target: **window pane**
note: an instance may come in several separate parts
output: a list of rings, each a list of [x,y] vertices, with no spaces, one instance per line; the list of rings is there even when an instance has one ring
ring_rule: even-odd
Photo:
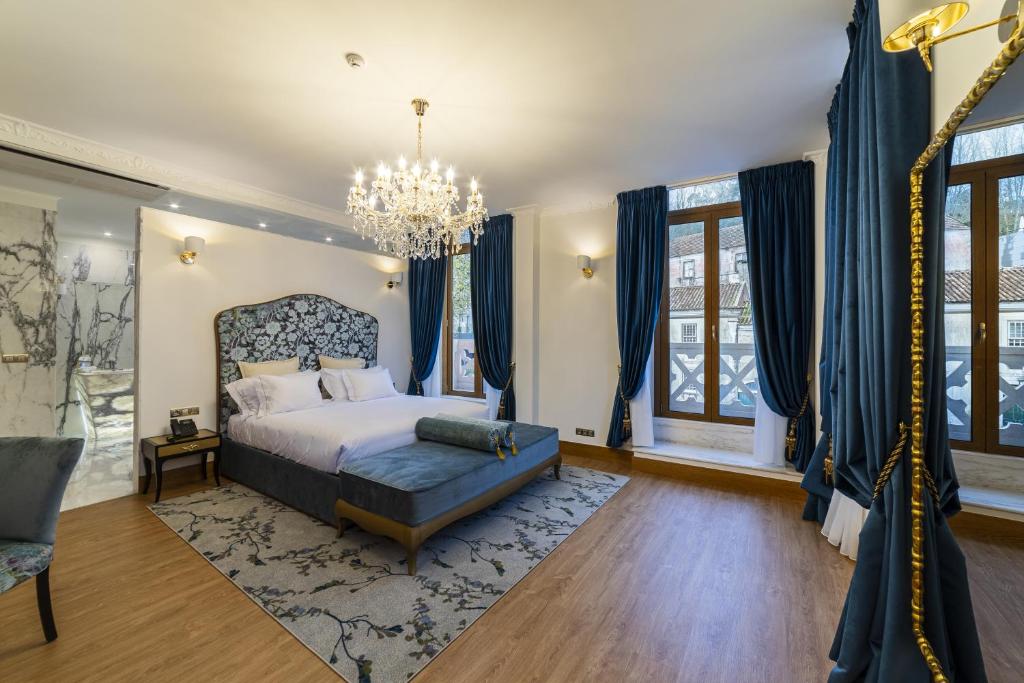
[[[998,183],[999,323],[999,362],[998,415],[999,441],[1000,445],[1024,446],[1024,175],[1000,178]]]
[[[969,133],[958,134],[954,143],[953,157],[952,161],[953,165],[994,159],[1024,153],[1024,122],[1016,124]]]
[[[669,226],[669,409],[673,411],[701,414],[705,413],[704,358],[704,223],[700,221]]]
[[[466,253],[452,256],[451,316],[452,356],[449,360],[451,364],[451,387],[453,391],[471,393],[475,391],[475,350],[470,293],[470,255]]]
[[[972,432],[971,422],[972,328],[971,217],[971,184],[949,186],[947,193],[944,237],[945,253],[944,325],[945,329],[946,361],[945,366],[949,439],[970,441]]]
[[[740,200],[738,178],[729,178],[721,180],[672,188],[669,191],[669,211],[736,202]]]
[[[719,368],[719,413],[724,416],[754,418],[756,397],[758,389],[754,350],[745,238],[742,218],[736,217],[719,220],[719,313],[718,328],[720,363]]]

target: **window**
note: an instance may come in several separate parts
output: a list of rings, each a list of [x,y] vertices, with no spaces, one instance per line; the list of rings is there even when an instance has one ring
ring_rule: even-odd
[[[945,370],[949,436],[954,447],[968,450],[1024,456],[1024,123],[958,135],[947,195],[944,231],[945,263],[944,313],[946,356]]]
[[[1024,347],[1024,321],[1008,321],[1008,346],[1013,347]]]
[[[661,416],[749,424],[753,421],[758,389],[751,320],[745,237],[740,212],[738,182],[734,178],[698,185],[671,189],[670,196],[668,259],[671,273],[673,263],[681,262],[683,278],[667,277],[657,335],[656,364],[657,414]]]
[[[463,243],[455,254],[449,256],[447,286],[444,345],[444,394],[483,398],[482,376],[476,358],[470,292],[470,243]]]

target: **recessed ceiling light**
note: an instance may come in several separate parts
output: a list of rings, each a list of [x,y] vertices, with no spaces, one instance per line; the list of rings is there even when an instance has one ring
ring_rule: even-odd
[[[328,236],[324,238],[326,242],[333,242],[333,238],[329,236]]]
[[[259,228],[267,228],[267,224],[264,222],[259,222],[258,224]]]
[[[170,203],[169,206],[172,209],[179,209],[180,207],[181,206],[177,203]]]
[[[106,237],[112,237],[112,233],[110,231],[106,231],[102,234]]]

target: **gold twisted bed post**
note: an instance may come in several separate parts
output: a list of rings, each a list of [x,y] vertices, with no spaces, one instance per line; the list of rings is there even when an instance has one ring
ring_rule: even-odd
[[[924,259],[923,176],[928,166],[935,160],[963,122],[1024,50],[1024,37],[1020,20],[995,60],[991,63],[914,164],[910,173],[911,241],[910,259],[911,269],[911,334],[912,383],[911,472],[912,496],[911,500],[912,626],[916,641],[935,682],[947,683],[948,679],[924,631],[925,621],[923,575],[925,559],[923,547],[924,491],[926,473],[923,448],[924,383]]]

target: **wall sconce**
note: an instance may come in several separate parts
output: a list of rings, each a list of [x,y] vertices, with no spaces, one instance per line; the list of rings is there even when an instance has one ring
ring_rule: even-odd
[[[591,257],[586,255],[578,255],[576,260],[577,268],[581,270],[584,278],[589,279],[593,277],[593,271],[591,265]]]
[[[187,236],[184,241],[184,250],[180,253],[179,258],[182,263],[188,265],[194,264],[199,253],[205,246],[205,239],[195,236]]]
[[[403,272],[391,273],[388,281],[386,285],[388,289],[392,289],[397,287],[401,287],[403,280]]]

